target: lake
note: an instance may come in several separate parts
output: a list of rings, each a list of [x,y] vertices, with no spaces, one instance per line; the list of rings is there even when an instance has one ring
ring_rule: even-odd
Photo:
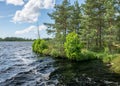
[[[96,60],[93,61],[79,62],[70,61],[65,59],[57,59],[47,56],[41,56],[36,54],[32,52],[32,42],[0,42],[0,86],[120,86],[120,75],[110,72],[107,66],[100,61]]]

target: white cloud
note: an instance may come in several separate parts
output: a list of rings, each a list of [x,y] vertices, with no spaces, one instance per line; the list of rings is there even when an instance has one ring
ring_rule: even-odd
[[[15,33],[16,35],[27,34],[25,33],[35,32],[33,31],[37,30],[38,27],[34,26],[31,26],[23,30],[17,31]],[[39,27],[39,31],[41,31],[46,29],[48,28],[44,25],[40,25]]]
[[[43,8],[49,9],[47,8],[53,8],[55,4],[55,0],[44,0],[43,4]]]
[[[12,4],[17,6],[18,5],[23,5],[24,3],[24,1],[22,0],[6,0],[7,5],[8,4]]]
[[[40,14],[40,9],[46,9],[53,8],[55,1],[56,0],[35,0],[37,1],[33,0],[29,0],[27,4],[26,3],[22,10],[20,10],[16,11],[15,16],[13,18],[13,22],[16,22],[14,23],[19,22],[27,22],[32,23],[38,21],[38,17]]]

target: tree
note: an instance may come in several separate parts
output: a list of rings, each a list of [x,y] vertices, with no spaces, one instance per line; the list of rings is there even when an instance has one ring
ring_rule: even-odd
[[[49,14],[48,14],[51,18],[52,19],[54,20],[54,24],[46,23],[44,24],[51,28],[52,26],[52,30],[50,29],[49,28],[48,32],[51,32],[55,34],[56,39],[60,39],[57,41],[62,41],[63,45],[66,39],[66,35],[69,28],[68,29],[69,24],[69,20],[68,20],[70,16],[70,12],[69,14],[70,10],[70,4],[68,0],[64,0],[61,5],[56,5],[55,7],[55,11],[53,13]]]
[[[110,1],[105,1],[105,5],[106,9],[105,18],[106,29],[106,33],[105,40],[108,40],[106,41],[107,43],[107,47],[108,45],[110,52],[111,50],[112,43],[116,41],[115,37],[116,39],[116,35],[114,34],[116,34],[116,30],[115,19],[115,8],[114,4],[115,6],[114,0],[108,0]]]
[[[76,31],[75,32],[80,35],[81,31],[80,33],[81,27],[81,21],[82,17],[81,8],[78,2],[78,0],[76,0],[73,6],[70,7],[72,7],[71,10],[70,25],[70,32]]]
[[[92,42],[93,45],[96,45],[97,48],[100,49],[104,47],[105,39],[106,34],[108,37],[108,31],[111,31],[109,30],[111,26],[112,29],[114,26],[112,22],[114,22],[114,9],[113,0],[106,1],[102,0],[95,0],[93,4],[93,0],[86,0],[86,2],[83,6],[84,12],[85,23],[84,21],[85,24],[84,25],[86,29],[85,29],[86,31],[88,44]],[[110,25],[110,21],[112,21],[111,23]],[[86,27],[85,25],[86,23]],[[111,35],[112,37],[112,34]]]
[[[116,0],[114,1],[115,5],[115,15],[116,19],[115,17],[116,20],[115,25],[116,23],[117,33],[117,40],[120,44],[120,1],[118,0]]]

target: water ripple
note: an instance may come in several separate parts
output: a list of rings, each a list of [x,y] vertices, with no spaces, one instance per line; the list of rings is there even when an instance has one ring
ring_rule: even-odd
[[[119,86],[120,83],[118,81],[120,78],[117,77],[117,75],[115,76],[110,76],[113,74],[105,73],[107,72],[97,74],[97,70],[100,70],[100,68],[96,69],[97,68],[93,68],[96,67],[95,62],[94,61],[91,67],[89,64],[89,63],[86,64],[74,63],[63,60],[64,61],[54,59],[47,57],[43,57],[43,58],[33,53],[31,49],[32,42],[0,42],[0,86],[102,86]],[[114,80],[112,79],[116,79],[116,81]],[[87,67],[88,65],[90,66],[88,67]],[[92,70],[93,69],[94,69],[96,70]],[[118,78],[114,78],[116,77]],[[96,73],[93,73],[94,72]]]

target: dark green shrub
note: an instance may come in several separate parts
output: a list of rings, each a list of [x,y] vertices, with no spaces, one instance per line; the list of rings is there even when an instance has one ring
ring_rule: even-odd
[[[80,58],[77,58],[77,60],[88,60],[97,59],[96,53],[92,52],[93,51],[89,51],[86,49],[82,49],[81,51]]]

